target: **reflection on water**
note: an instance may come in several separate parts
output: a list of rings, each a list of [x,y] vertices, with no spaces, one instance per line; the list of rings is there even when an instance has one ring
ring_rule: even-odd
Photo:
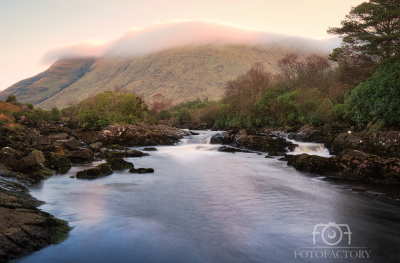
[[[347,259],[342,262],[398,262],[400,238],[400,209],[395,202],[383,200],[355,192],[339,183],[325,181],[321,178],[298,172],[277,159],[268,159],[261,155],[245,153],[226,153],[215,151],[216,145],[205,144],[213,132],[202,131],[200,135],[191,136],[179,146],[160,146],[147,157],[127,159],[137,167],[151,167],[155,169],[155,174],[131,174],[127,171],[116,172],[109,176],[93,180],[70,179],[70,175],[88,167],[76,166],[67,175],[57,175],[32,188],[32,195],[47,202],[42,209],[69,222],[74,227],[68,239],[59,245],[48,247],[22,259],[17,262],[311,262],[306,258],[294,258],[294,251],[300,248],[313,246],[312,232],[316,224],[332,222],[348,224],[352,232],[352,246],[371,248],[371,260]],[[338,262],[334,259],[324,259],[324,262]]]

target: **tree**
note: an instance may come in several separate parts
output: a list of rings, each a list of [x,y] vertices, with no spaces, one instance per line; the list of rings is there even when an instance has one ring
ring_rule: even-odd
[[[390,125],[400,125],[400,55],[398,55],[383,61],[373,76],[366,81],[362,83],[352,90],[349,97],[346,102],[346,106],[347,116],[351,117],[356,122],[361,125],[365,124],[371,121],[378,121],[378,122]]]
[[[5,102],[17,102],[16,97],[15,95],[9,95],[6,100]]]
[[[343,40],[340,48],[335,50],[330,56],[334,61],[340,53],[349,51],[363,54],[379,61],[395,55],[400,54],[400,0],[369,0],[369,2],[365,2],[355,7],[352,7],[350,12],[341,23],[341,27],[334,28],[330,27],[327,31],[330,34],[339,35]]]

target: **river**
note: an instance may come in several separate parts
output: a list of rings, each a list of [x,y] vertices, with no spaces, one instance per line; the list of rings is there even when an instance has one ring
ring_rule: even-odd
[[[69,177],[78,171],[97,164],[74,166],[68,174],[58,175],[30,188],[32,196],[46,202],[41,209],[69,222],[74,228],[64,242],[43,249],[16,261],[20,263],[33,262],[236,262],[400,262],[400,211],[399,200],[383,197],[373,189],[383,188],[397,194],[398,188],[386,186],[371,186],[358,183],[336,182],[313,175],[299,172],[276,158],[264,158],[266,154],[248,153],[227,153],[215,151],[216,145],[206,144],[208,138],[216,132],[202,131],[198,134],[182,140],[179,146],[160,146],[147,157],[126,159],[137,167],[154,168],[155,174],[132,174],[127,171],[115,172],[109,176],[92,180],[73,179]],[[297,154],[307,148],[326,156],[326,150],[310,145],[302,144],[303,150],[297,148]]]

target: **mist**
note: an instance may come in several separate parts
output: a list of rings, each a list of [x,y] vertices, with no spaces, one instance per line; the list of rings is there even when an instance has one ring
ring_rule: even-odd
[[[60,48],[47,52],[41,60],[42,63],[52,63],[61,58],[67,58],[88,56],[127,57],[133,57],[169,49],[191,45],[220,45],[235,44],[258,45],[278,45],[293,48],[298,48],[327,53],[332,51],[332,49],[339,46],[341,39],[337,38],[331,38],[323,40],[317,40],[288,35],[278,34],[211,21],[171,21],[152,25],[142,29],[135,29],[131,30],[118,39],[102,45],[96,45],[84,43]]]

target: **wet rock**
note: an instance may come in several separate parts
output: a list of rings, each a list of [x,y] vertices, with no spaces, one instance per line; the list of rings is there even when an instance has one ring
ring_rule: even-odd
[[[156,151],[158,150],[154,147],[147,147],[143,148],[143,151]]]
[[[20,257],[32,252],[53,244],[57,244],[66,238],[69,230],[71,229],[65,221],[54,218],[51,215],[36,208],[43,203],[29,195],[28,190],[24,185],[17,182],[0,178],[0,262],[7,262],[17,257]]]
[[[71,164],[68,158],[64,155],[58,153],[52,152],[45,152],[44,155],[46,159],[45,165],[49,168],[52,169],[57,170],[57,172],[61,173],[65,173],[70,170],[71,166]]]
[[[326,138],[326,133],[320,130],[318,130],[314,127],[309,125],[305,125],[300,128],[298,132],[294,133],[291,133],[289,136],[290,139],[293,139],[297,141],[305,142],[324,143]]]
[[[142,168],[134,169],[136,168],[132,168],[128,171],[131,173],[141,173],[139,174],[148,173],[154,173],[154,169],[152,168]]]
[[[111,125],[106,127],[101,131],[84,132],[76,134],[81,141],[90,144],[96,142],[101,142],[105,145],[116,144],[127,146],[140,146],[163,145],[171,145],[176,142],[184,136],[190,133],[164,125],[151,125],[139,124],[137,125]]]
[[[106,147],[107,149],[118,150],[124,150],[124,147],[117,144],[110,144],[112,145],[107,145]]]
[[[76,139],[72,138],[71,139],[66,141],[62,142],[62,145],[67,149],[71,151],[76,151],[80,149],[81,148],[81,144]]]
[[[232,132],[231,134],[227,132],[222,132],[224,133],[220,133],[213,135],[210,139],[210,144],[229,144],[233,143],[233,141]]]
[[[121,158],[109,158],[111,159],[107,159],[107,163],[111,168],[113,170],[121,170],[130,169],[134,167],[134,165],[130,162],[128,162],[124,160]]]
[[[149,154],[148,153],[144,153],[140,151],[136,150],[129,150],[125,152],[128,154],[128,157],[136,157],[149,156]]]
[[[22,158],[24,154],[21,152],[16,150],[9,147],[6,147],[0,150],[0,163],[4,164],[6,166],[10,167],[14,167],[17,161],[17,160]]]
[[[32,166],[42,163],[45,161],[45,157],[43,156],[42,152],[35,150],[34,150],[26,157],[20,160],[15,163],[14,168],[17,171],[21,171],[31,167]]]
[[[101,142],[96,142],[91,144],[87,147],[90,149],[94,152],[99,152],[103,145]]]
[[[77,117],[73,117],[69,118],[65,125],[67,127],[70,129],[74,129],[73,130],[78,128],[79,126],[79,121],[75,118]]]
[[[81,149],[77,151],[68,152],[66,155],[66,157],[75,159],[79,159],[88,160],[92,158],[94,154],[90,149]]]
[[[76,177],[77,178],[94,178],[101,177],[109,175],[113,173],[113,171],[108,163],[104,163],[92,168],[77,172]]]
[[[54,133],[56,134],[51,134],[49,137],[55,140],[67,140],[69,137],[70,136],[66,133]]]
[[[189,131],[191,135],[199,135],[199,133],[197,132]]]
[[[284,157],[288,162],[288,164],[298,170],[314,173],[321,175],[360,180],[367,182],[392,183],[400,184],[400,159],[394,158],[382,158],[378,156],[353,150],[345,150],[337,156],[328,158],[319,156],[303,154],[299,155],[288,155]]]
[[[244,150],[231,147],[227,146],[221,146],[223,147],[219,147],[217,150],[221,152],[228,152],[233,153],[238,152],[253,153],[250,151]]]
[[[44,121],[40,121],[42,122],[37,122],[36,128],[42,133],[40,134],[47,135],[57,133],[63,133],[72,134],[72,131],[68,128],[64,126],[57,124],[52,123],[48,123]]]

